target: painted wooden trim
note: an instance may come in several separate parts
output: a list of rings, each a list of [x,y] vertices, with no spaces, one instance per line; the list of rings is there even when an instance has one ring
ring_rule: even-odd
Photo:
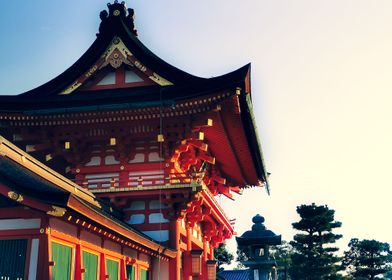
[[[30,229],[36,229],[40,228],[41,220],[39,219],[0,219],[0,231],[5,230],[11,230]]]
[[[0,237],[2,238],[6,238],[8,237],[13,238],[29,236],[36,236],[40,235],[40,230],[38,229],[24,229],[22,230],[4,230],[0,231]]]
[[[4,208],[0,213],[0,219],[5,219],[20,218],[24,219],[39,218],[41,219],[46,218],[46,214],[43,213],[30,208],[26,209],[21,204],[20,206]],[[1,189],[1,184],[0,187]]]
[[[54,230],[50,229],[50,233],[51,237],[55,239],[55,240],[59,240],[59,242],[63,242],[71,244],[78,244],[80,239],[76,237],[65,234],[56,230]]]
[[[33,238],[31,241],[30,259],[29,264],[28,275],[28,279],[31,280],[36,280],[36,278],[38,270],[38,264],[39,246],[39,239],[37,238]]]
[[[157,243],[146,238],[136,233],[131,231],[123,226],[102,216],[102,215],[86,205],[81,203],[75,198],[71,196],[68,202],[68,207],[83,215],[88,218],[110,229],[118,234],[123,236],[132,241],[146,247],[151,250],[162,255],[173,258],[175,256],[176,252],[170,249],[162,247]]]

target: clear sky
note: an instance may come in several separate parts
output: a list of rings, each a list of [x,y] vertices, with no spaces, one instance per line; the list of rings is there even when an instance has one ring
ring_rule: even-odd
[[[126,1],[136,11],[136,25],[141,41],[160,57],[179,68],[196,75],[208,77],[224,74],[240,67],[248,62],[252,62],[252,97],[267,168],[270,173],[271,197],[262,189],[248,189],[232,203],[220,197],[230,217],[237,219],[236,231],[241,234],[251,226],[251,217],[258,212],[266,217],[266,226],[289,241],[294,233],[290,224],[299,219],[295,211],[297,205],[310,203],[325,204],[336,211],[336,219],[344,223],[339,232],[345,236],[338,246],[344,248],[351,237],[370,238],[392,243],[391,209],[392,109],[392,0],[295,0],[192,1],[174,0]],[[87,0],[51,1],[47,0],[27,1],[0,1],[0,82],[0,94],[16,94],[37,86],[60,74],[81,56],[93,41],[99,25],[99,12],[106,8],[107,1]],[[233,240],[229,247],[235,248]]]

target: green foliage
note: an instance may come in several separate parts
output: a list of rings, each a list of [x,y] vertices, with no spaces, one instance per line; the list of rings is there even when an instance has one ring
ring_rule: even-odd
[[[349,243],[349,250],[345,251],[343,260],[342,264],[355,279],[377,279],[376,277],[381,275],[391,270],[392,260],[392,256],[389,244],[380,242],[375,240],[359,240],[356,238],[352,238]]]
[[[294,241],[289,243],[293,246],[294,252],[291,256],[291,265],[289,272],[292,279],[297,280],[312,280],[339,279],[340,276],[337,274],[338,268],[336,264],[340,259],[334,255],[338,248],[330,246],[343,236],[331,232],[336,228],[341,227],[341,223],[334,220],[334,215],[335,211],[330,209],[326,206],[318,206],[314,204],[308,205],[302,205],[297,207],[297,212],[300,216],[301,220],[292,224],[293,228],[301,232],[294,236]]]
[[[288,276],[288,271],[291,266],[291,257],[293,253],[293,248],[288,242],[284,241],[283,241],[281,245],[275,246],[271,248],[271,255],[274,257],[277,264],[277,269],[279,277],[279,279],[286,280],[291,279],[289,275]]]
[[[274,258],[277,264],[277,270],[279,275],[279,279],[286,280],[291,279],[288,274],[288,270],[291,264],[291,256],[293,253],[293,249],[291,245],[287,242],[283,241],[281,245],[273,246],[270,247],[270,256]],[[236,254],[237,254],[236,261],[237,261],[237,265],[236,269],[242,269],[246,268],[241,262],[249,260],[249,252],[247,248],[238,247]]]
[[[249,258],[249,253],[247,249],[246,248],[238,247],[236,252],[237,258],[236,256],[237,267],[235,268],[239,269],[243,269],[246,267],[241,263],[248,260]]]
[[[214,255],[215,259],[217,262],[217,271],[221,271],[225,269],[221,266],[224,264],[231,264],[231,263],[234,258],[234,256],[227,250],[226,245],[226,244],[222,243],[219,247],[214,249]]]

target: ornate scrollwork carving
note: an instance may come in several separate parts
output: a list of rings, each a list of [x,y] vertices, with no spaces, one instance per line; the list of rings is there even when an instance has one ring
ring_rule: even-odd
[[[46,212],[48,213],[46,214],[57,217],[61,217],[66,213],[66,209],[61,207],[55,206],[52,205],[52,210]]]
[[[13,200],[20,203],[21,202],[23,201],[23,197],[22,195],[17,193],[13,191],[9,191],[8,193],[8,197]]]

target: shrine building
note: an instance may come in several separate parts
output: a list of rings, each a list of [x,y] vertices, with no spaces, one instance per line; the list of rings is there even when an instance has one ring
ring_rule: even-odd
[[[101,21],[96,39],[88,50],[69,68],[52,80],[36,88],[14,96],[0,96],[0,279],[37,280],[57,279],[92,280],[145,280],[216,279],[215,270],[214,249],[234,234],[233,225],[217,201],[216,196],[221,194],[230,198],[249,187],[269,187],[252,108],[250,76],[250,64],[222,76],[210,78],[196,77],[167,63],[152,53],[138,38],[133,19],[134,11],[116,1],[100,14]]]

